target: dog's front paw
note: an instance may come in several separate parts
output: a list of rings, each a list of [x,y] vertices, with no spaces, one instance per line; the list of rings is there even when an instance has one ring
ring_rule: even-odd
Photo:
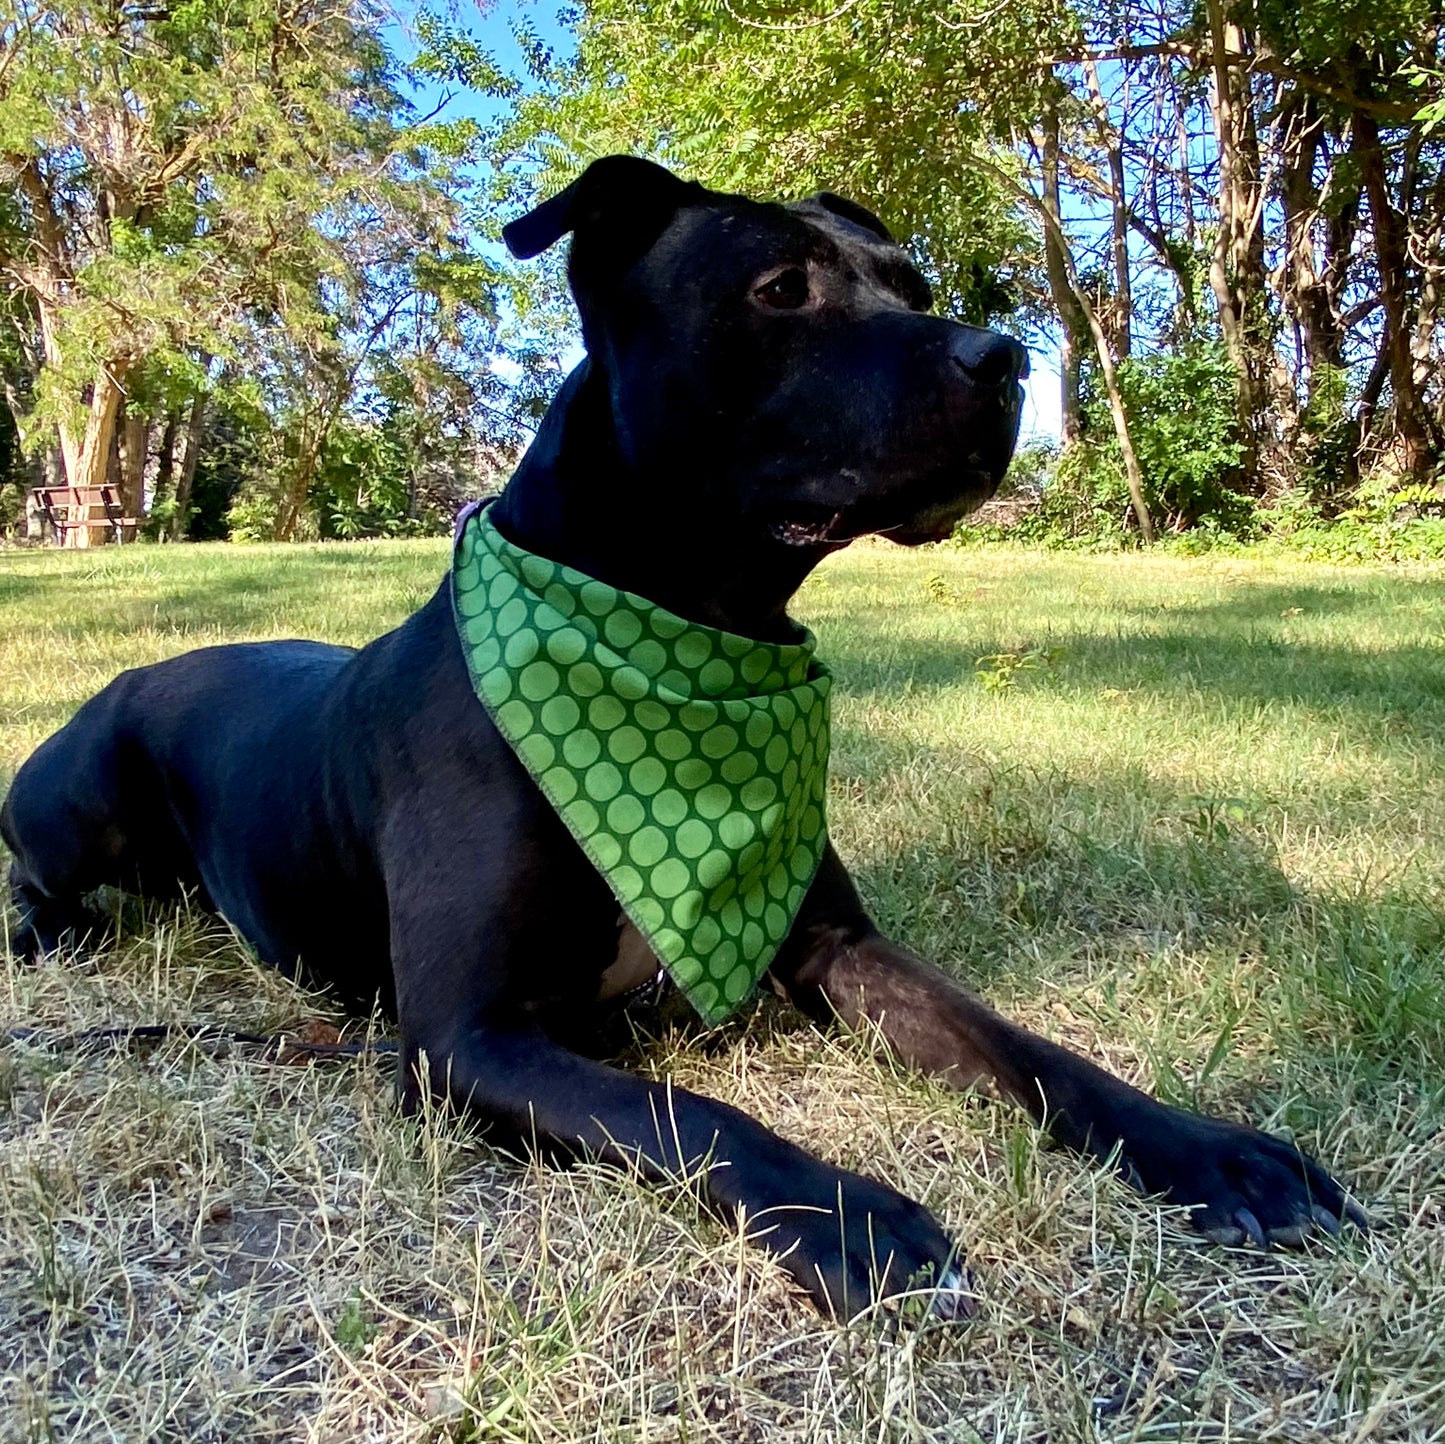
[[[1144,1137],[1130,1140],[1122,1161],[1126,1174],[1143,1192],[1164,1195],[1170,1202],[1190,1206],[1194,1226],[1212,1241],[1224,1244],[1253,1243],[1262,1248],[1272,1244],[1298,1246],[1311,1232],[1338,1233],[1343,1220],[1367,1231],[1367,1216],[1323,1168],[1293,1145],[1254,1129],[1169,1108]]]
[[[747,1237],[771,1250],[823,1312],[845,1321],[875,1303],[897,1299],[950,1319],[967,1319],[977,1310],[961,1255],[926,1208],[884,1185],[852,1173],[821,1166],[812,1178],[790,1178],[784,1202],[755,1197],[746,1214]]]

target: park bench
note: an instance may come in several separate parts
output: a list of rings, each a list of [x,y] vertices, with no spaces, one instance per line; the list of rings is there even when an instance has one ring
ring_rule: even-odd
[[[63,547],[78,548],[100,544],[110,538],[117,542],[127,542],[135,539],[139,518],[126,516],[117,487],[107,484],[95,486],[59,486],[34,488],[30,494],[32,510],[40,516],[57,543]]]

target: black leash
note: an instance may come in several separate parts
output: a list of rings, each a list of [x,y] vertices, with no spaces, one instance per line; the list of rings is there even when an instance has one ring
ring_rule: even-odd
[[[395,1041],[383,1039],[351,1043],[309,1042],[289,1034],[263,1035],[221,1025],[201,1024],[153,1024],[95,1028],[60,1035],[33,1028],[11,1028],[4,1035],[10,1043],[25,1043],[52,1051],[118,1051],[137,1043],[155,1043],[180,1038],[190,1041],[231,1044],[262,1050],[263,1056],[273,1060],[315,1057],[319,1058],[394,1055],[399,1047]]]

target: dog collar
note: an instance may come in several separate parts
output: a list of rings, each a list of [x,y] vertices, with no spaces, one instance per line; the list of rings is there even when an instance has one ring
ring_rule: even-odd
[[[815,640],[805,629],[798,643],[770,644],[688,622],[647,600],[527,551],[504,539],[485,511],[474,511],[459,523],[451,576],[454,617],[474,690],[493,721],[698,1014],[711,1025],[727,1017],[751,994],[789,932],[823,854],[831,676],[814,658]]]

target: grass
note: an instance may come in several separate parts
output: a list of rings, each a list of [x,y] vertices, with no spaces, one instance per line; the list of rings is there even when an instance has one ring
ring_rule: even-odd
[[[1382,1228],[1288,1254],[1204,1246],[1172,1214],[1039,1140],[1015,1112],[900,1073],[855,1042],[819,1036],[772,1003],[703,1039],[669,1028],[633,1047],[633,1063],[732,1101],[833,1160],[871,1172],[924,1199],[966,1244],[984,1299],[973,1325],[826,1327],[764,1255],[700,1212],[684,1189],[655,1190],[593,1166],[562,1172],[511,1161],[442,1118],[398,1118],[386,1066],[368,1059],[300,1065],[180,1040],[104,1054],[0,1043],[0,1440],[701,1440],[1445,1440],[1445,996],[1445,572],[1326,568],[1277,559],[1088,558],[999,549],[905,553],[877,544],[831,561],[798,600],[838,678],[831,804],[833,834],[884,924],[1028,1022],[1169,1097],[1294,1136],[1353,1185]],[[0,767],[6,774],[80,702],[121,668],[224,639],[304,635],[359,643],[393,625],[430,593],[446,560],[439,543],[276,549],[153,549],[0,556]],[[0,1025],[61,1031],[133,1021],[219,1022],[262,1032],[340,1021],[329,1004],[255,967],[221,925],[184,913],[150,913],[100,960],[2,975]]]

